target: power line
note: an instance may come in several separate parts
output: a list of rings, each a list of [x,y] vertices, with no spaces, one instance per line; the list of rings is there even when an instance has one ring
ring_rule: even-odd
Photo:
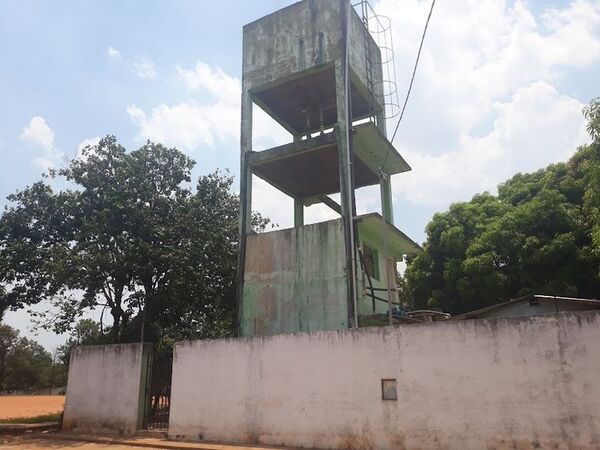
[[[405,98],[402,109],[388,148],[383,163],[380,167],[380,175],[382,181],[385,176],[383,170],[387,161],[392,148],[393,143],[404,115],[408,101],[410,97],[423,46],[425,38],[436,0],[432,0],[431,7],[426,21],[413,70],[406,97]],[[389,308],[388,310],[390,325],[393,323],[393,319],[391,291],[390,288],[391,284],[388,279],[387,283],[388,287]],[[383,251],[387,261],[387,247],[388,229],[384,227],[383,234]],[[387,267],[387,263],[386,261],[386,275],[391,271]],[[384,221],[387,221],[384,214]]]
[[[436,0],[432,0],[431,8],[430,9],[425,25],[421,39],[416,59],[411,78],[409,86],[398,121],[391,139],[389,144],[393,144],[395,138],[397,134],[399,127],[404,115],[406,108],[407,104],[409,100],[417,70],[424,42]],[[391,145],[386,154],[383,164],[382,164],[380,169],[384,168],[391,150]]]

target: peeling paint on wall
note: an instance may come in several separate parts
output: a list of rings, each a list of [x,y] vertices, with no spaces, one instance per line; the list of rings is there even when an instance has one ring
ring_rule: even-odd
[[[144,405],[145,383],[150,358],[152,354],[152,346],[148,344],[121,344],[117,345],[84,346],[75,348],[71,354],[64,416],[62,430],[87,433],[106,433],[133,434],[142,426]]]
[[[597,449],[600,441],[600,345],[600,312],[579,312],[514,318],[437,323],[209,341],[194,341],[176,344],[170,434],[195,440],[200,432],[206,440],[322,448],[399,450],[404,449],[454,449],[458,450],[555,448],[560,449]],[[382,400],[382,379],[396,379],[398,401]]]

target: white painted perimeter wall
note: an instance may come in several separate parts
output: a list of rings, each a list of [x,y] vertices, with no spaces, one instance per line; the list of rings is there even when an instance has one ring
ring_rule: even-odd
[[[585,312],[490,320],[474,320],[385,328],[376,328],[254,338],[185,342],[176,344],[169,435],[180,438],[323,448],[374,449],[461,449],[600,448],[600,313]],[[382,401],[381,381],[396,377],[398,385],[398,401]]]
[[[63,431],[89,432],[107,432],[133,435],[141,424],[144,405],[143,396],[146,372],[152,347],[148,344],[123,344],[119,345],[89,346],[77,347],[71,353],[63,426]]]

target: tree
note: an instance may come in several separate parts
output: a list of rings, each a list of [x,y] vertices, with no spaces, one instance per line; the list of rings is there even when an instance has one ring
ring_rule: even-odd
[[[8,383],[6,379],[8,366],[10,361],[15,344],[18,338],[18,332],[11,327],[7,325],[0,324],[0,390]]]
[[[65,168],[51,173],[53,177],[66,180],[74,188],[56,192],[47,184],[40,182],[10,197],[12,203],[0,219],[0,276],[6,291],[0,294],[0,310],[21,308],[42,301],[50,301],[58,312],[41,324],[58,332],[68,331],[85,311],[101,307],[113,316],[110,330],[112,342],[139,341],[141,337],[156,342],[168,332],[183,338],[232,334],[236,271],[239,199],[231,190],[233,180],[229,175],[217,172],[199,178],[195,191],[187,187],[194,162],[178,150],[150,142],[129,154],[111,135],[88,148]],[[269,221],[254,213],[253,224],[257,230],[265,229]]]
[[[64,372],[68,372],[71,350],[77,346],[108,344],[111,337],[101,331],[99,323],[91,319],[83,319],[78,321],[71,331],[69,337],[65,343],[57,348],[56,353],[56,359],[61,365]]]
[[[581,147],[567,163],[559,163],[530,174],[518,174],[499,186],[497,197],[486,193],[477,195],[469,202],[453,204],[447,212],[435,215],[427,227],[427,241],[424,246],[424,252],[411,259],[405,274],[408,294],[414,308],[440,308],[455,315],[531,293],[588,297],[600,297],[600,142],[598,133],[600,121],[600,107],[597,100],[584,112],[590,122],[588,129],[594,138],[592,144]]]
[[[6,388],[13,390],[28,390],[49,387],[52,374],[53,361],[51,356],[41,345],[34,341],[21,337],[16,342],[9,361],[9,365],[7,369],[7,378],[8,382]]]
[[[51,355],[38,343],[23,337],[19,337],[18,331],[6,325],[0,325],[0,389],[7,390],[29,390],[49,387],[53,379],[54,366]]]
[[[585,117],[588,121],[587,130],[592,138],[596,142],[600,141],[600,97],[599,97],[592,100],[589,104],[584,107],[583,112]]]
[[[596,247],[596,249],[600,248],[600,164],[591,164],[588,170],[587,178],[587,183],[591,188],[586,192],[584,205],[593,219],[592,237]],[[587,130],[593,138],[593,144],[587,148],[590,153],[594,152],[596,157],[595,160],[599,160],[598,154],[600,151],[600,97],[595,99],[588,105],[584,109],[584,114],[588,122]],[[599,277],[600,275],[600,267],[599,269]]]
[[[65,294],[65,278],[68,274],[62,264],[66,258],[71,237],[71,231],[75,215],[71,211],[75,194],[70,192],[54,194],[51,188],[42,182],[38,182],[29,188],[8,197],[16,206],[5,211],[0,220],[0,320],[5,311],[39,303],[43,299]]]
[[[453,204],[448,212],[436,214],[427,227],[428,240],[424,252],[412,258],[406,272],[407,286],[413,308],[440,308],[446,311],[455,311],[469,308],[475,294],[473,288],[467,281],[467,276],[463,267],[463,262],[467,257],[470,242],[484,230],[486,226],[505,212],[506,208],[497,198],[487,193],[476,195],[470,203]],[[499,280],[492,276],[480,278],[479,283],[498,286]]]

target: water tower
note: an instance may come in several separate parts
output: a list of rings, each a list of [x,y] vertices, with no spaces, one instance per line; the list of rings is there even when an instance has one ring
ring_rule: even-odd
[[[404,255],[418,252],[420,247],[394,226],[390,182],[390,175],[408,171],[410,167],[387,139],[385,122],[398,106],[393,73],[393,51],[388,21],[373,14],[366,0],[352,5],[346,0],[303,0],[244,26],[241,137],[241,196],[238,307],[239,332],[241,336],[249,336],[336,329],[390,323],[381,319],[397,302],[395,291],[395,265]],[[251,233],[252,175],[257,176],[294,199],[294,228],[260,234]],[[252,148],[252,110],[255,103],[294,136],[291,143],[261,151]],[[356,216],[355,189],[379,184],[382,212]],[[309,225],[304,225],[304,207],[321,202],[339,213],[340,219]],[[338,193],[341,201],[337,204],[329,195]]]

